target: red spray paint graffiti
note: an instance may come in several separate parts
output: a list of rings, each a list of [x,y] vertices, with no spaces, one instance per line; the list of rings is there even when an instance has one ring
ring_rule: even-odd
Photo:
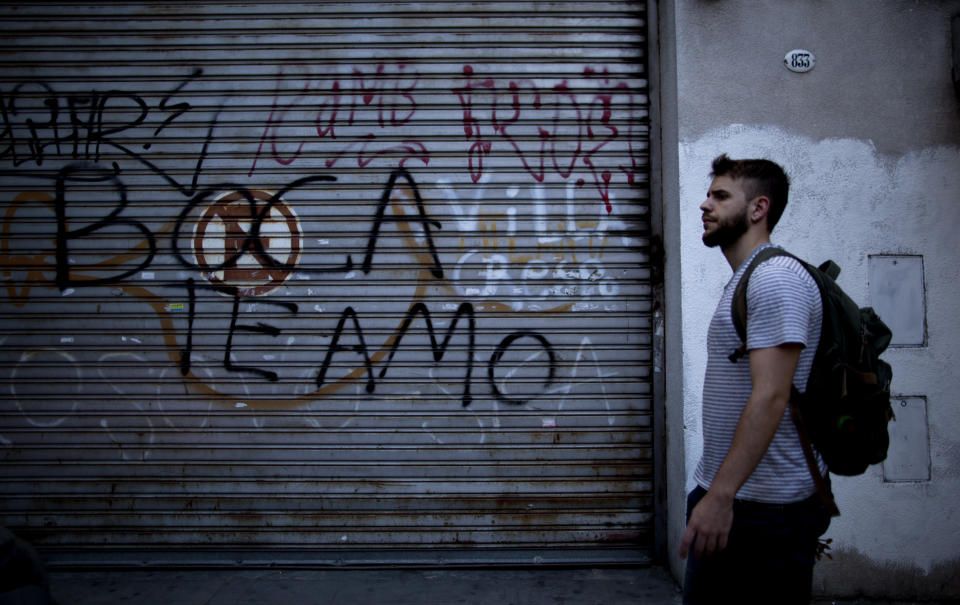
[[[276,85],[273,104],[249,173],[253,175],[261,156],[265,155],[281,165],[289,166],[299,159],[310,140],[326,139],[340,143],[324,156],[324,167],[331,168],[345,157],[355,157],[357,166],[363,168],[379,157],[399,158],[398,166],[403,167],[408,158],[416,158],[427,164],[430,156],[426,146],[416,138],[404,138],[398,142],[388,136],[390,130],[400,128],[409,123],[417,112],[415,92],[420,76],[408,72],[405,64],[379,64],[371,74],[354,67],[352,76],[332,79],[280,73]],[[287,137],[282,133],[287,129],[297,133],[299,116],[307,111],[317,139],[305,139],[301,133],[293,136],[301,138],[292,152],[280,148]],[[291,84],[299,86],[297,95],[284,94]]]
[[[524,172],[539,183],[551,175],[575,182],[579,188],[592,183],[609,214],[613,211],[611,187],[616,176],[621,174],[632,185],[641,165],[638,156],[640,92],[624,80],[611,76],[608,70],[585,69],[582,74],[558,81],[527,78],[502,81],[477,75],[472,65],[462,67],[463,85],[449,89],[459,103],[463,137],[468,147],[461,152],[473,182],[479,182],[499,148],[504,157],[515,157]],[[348,75],[279,74],[274,99],[249,173],[252,177],[262,157],[287,167],[310,154],[328,169],[341,162],[354,161],[356,167],[365,168],[378,158],[388,159],[401,169],[410,158],[428,164],[432,155],[427,143],[443,144],[442,122],[420,109],[435,104],[446,105],[436,89],[418,88],[422,77],[405,63],[379,64],[372,71],[355,68]]]
[[[589,172],[608,213],[613,212],[609,189],[613,176],[612,166],[604,166],[597,160],[609,144],[618,140],[626,141],[631,166],[616,166],[632,185],[639,164],[634,151],[634,93],[626,82],[612,80],[606,71],[599,73],[587,67],[579,85],[575,88],[567,79],[552,86],[544,86],[531,79],[511,80],[503,87],[498,87],[492,78],[475,79],[473,67],[467,65],[463,70],[465,85],[452,90],[458,97],[461,106],[466,140],[472,144],[468,153],[470,173],[474,182],[478,182],[484,172],[483,158],[492,154],[493,140],[486,133],[490,133],[506,142],[520,160],[525,170],[538,182],[543,182],[550,164],[553,172],[566,181],[581,167]],[[625,127],[622,132],[614,117],[614,109],[623,109],[624,116],[618,121]],[[577,178],[577,186],[585,186],[585,178]],[[626,103],[616,103],[622,96]]]

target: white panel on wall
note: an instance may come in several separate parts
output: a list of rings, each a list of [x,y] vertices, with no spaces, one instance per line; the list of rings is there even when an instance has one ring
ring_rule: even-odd
[[[919,256],[891,255],[871,255],[868,260],[870,304],[892,331],[891,345],[918,346],[925,344],[925,299],[923,269],[923,258]]]
[[[890,400],[896,419],[889,424],[890,442],[887,459],[883,463],[883,479],[888,482],[906,482],[929,481],[931,477],[931,465],[929,435],[927,416],[927,402],[925,397],[895,397]]]

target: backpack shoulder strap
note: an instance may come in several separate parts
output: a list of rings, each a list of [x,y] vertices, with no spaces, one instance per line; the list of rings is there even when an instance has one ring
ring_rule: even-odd
[[[735,363],[746,354],[747,292],[748,280],[752,273],[762,262],[777,256],[788,256],[802,262],[797,257],[782,249],[772,246],[764,249],[757,253],[746,268],[735,289],[731,304],[731,311],[733,323],[739,337],[742,341],[740,347],[729,356],[731,362]]]
[[[819,280],[811,271],[811,267],[801,259],[780,248],[768,247],[761,251],[753,258],[741,277],[735,289],[731,305],[733,323],[742,342],[739,348],[729,356],[731,362],[735,363],[746,354],[746,327],[747,313],[746,294],[749,277],[760,263],[777,256],[787,256],[795,259],[811,274],[819,290],[822,286]],[[793,422],[796,428],[807,465],[821,500],[831,516],[838,516],[840,513],[833,496],[829,481],[820,471],[808,433],[797,408],[802,396],[795,387],[791,385],[791,396],[788,404]],[[833,279],[839,274],[840,268],[832,261],[828,261],[818,268]]]

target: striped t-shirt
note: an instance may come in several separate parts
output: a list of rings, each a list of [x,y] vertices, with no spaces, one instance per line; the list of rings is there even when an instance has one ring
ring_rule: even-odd
[[[819,340],[822,318],[822,306],[818,289],[814,280],[796,260],[785,256],[776,256],[758,265],[749,279],[747,291],[747,350],[765,348],[790,343],[804,344],[793,383],[802,392],[805,388]],[[734,364],[728,356],[742,344],[732,321],[731,306],[733,294],[742,274],[755,254],[772,244],[763,244],[742,264],[726,286],[709,327],[707,367],[703,393],[702,415],[704,451],[694,477],[699,485],[707,490],[728,453],[742,411],[752,391],[749,359],[745,356]],[[787,408],[770,446],[757,467],[738,493],[737,498],[768,503],[784,503],[802,500],[816,492],[794,424]],[[821,462],[821,471],[826,473],[826,466]]]

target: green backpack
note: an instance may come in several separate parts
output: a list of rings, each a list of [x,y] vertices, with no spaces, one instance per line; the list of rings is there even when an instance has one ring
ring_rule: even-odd
[[[891,366],[879,358],[891,340],[891,331],[871,308],[861,308],[834,282],[841,269],[831,260],[816,268],[782,249],[770,247],[760,251],[747,267],[734,292],[731,310],[734,324],[743,343],[730,357],[734,363],[746,353],[746,293],[749,276],[759,264],[775,256],[788,256],[797,260],[810,273],[817,285],[823,302],[823,318],[820,339],[805,392],[801,394],[794,387],[790,404],[791,414],[797,427],[811,473],[821,493],[831,506],[833,513],[838,515],[827,485],[819,471],[810,444],[820,453],[831,472],[840,475],[856,475],[864,473],[869,465],[882,462],[886,457],[889,444],[888,423],[894,418],[890,400]]]

